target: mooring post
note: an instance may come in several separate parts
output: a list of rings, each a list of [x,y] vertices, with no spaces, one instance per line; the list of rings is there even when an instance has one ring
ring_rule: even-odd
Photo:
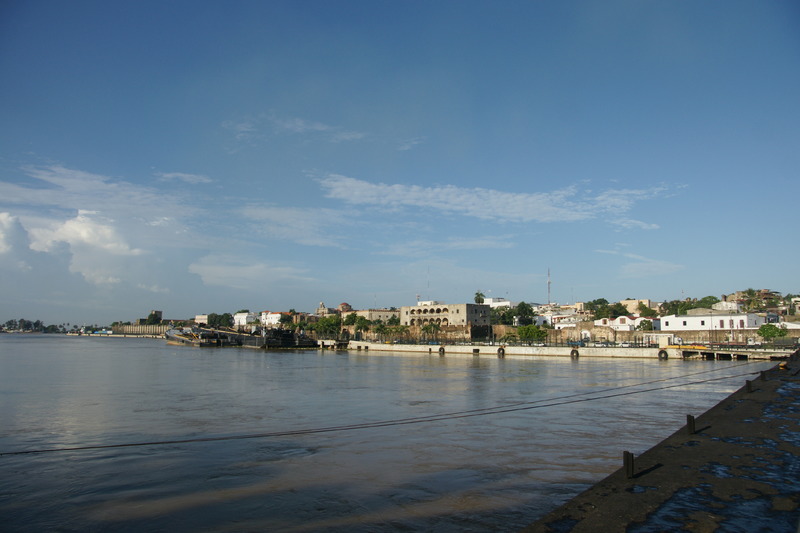
[[[753,389],[752,388],[752,381],[748,380],[746,380],[745,385],[745,389],[747,393],[751,393]]]
[[[687,415],[687,430],[689,435],[693,435],[694,434],[696,430],[695,421],[695,417],[692,415]]]
[[[766,381],[767,379],[766,375],[766,371],[763,371],[763,369],[760,373],[760,378],[762,381]]]
[[[623,451],[623,462],[626,475],[627,478],[630,479],[634,477],[634,456],[631,452]]]

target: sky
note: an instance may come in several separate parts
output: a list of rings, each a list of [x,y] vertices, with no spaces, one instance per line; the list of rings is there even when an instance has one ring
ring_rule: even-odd
[[[0,7],[0,323],[13,319],[102,324],[132,320],[162,309],[165,318],[191,318],[194,314],[293,309],[307,312],[348,301],[356,309],[412,305],[419,299],[470,303],[478,290],[489,297],[537,303],[646,298],[657,301],[725,294],[753,287],[799,294],[800,238],[796,237],[800,189],[800,4],[792,1],[412,1],[96,1],[5,0]]]

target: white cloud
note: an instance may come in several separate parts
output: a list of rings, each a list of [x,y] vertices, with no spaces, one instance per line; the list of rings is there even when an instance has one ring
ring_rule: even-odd
[[[457,187],[452,185],[422,187],[415,185],[372,183],[336,174],[331,174],[319,180],[326,193],[327,197],[352,204],[373,206],[392,209],[409,208],[428,209],[440,214],[455,214],[502,222],[573,222],[591,219],[607,212],[612,212],[618,215],[630,209],[636,202],[657,196],[664,189],[658,188],[643,190],[608,190],[592,198],[581,193],[575,185],[549,192],[535,193],[512,193],[490,189]]]
[[[305,270],[289,266],[275,265],[264,262],[233,258],[229,256],[207,255],[189,266],[189,272],[199,275],[205,285],[227,287],[237,289],[250,289],[288,282],[301,282],[305,283],[314,281],[313,279],[304,275]]]
[[[12,250],[11,239],[11,231],[18,223],[16,217],[13,217],[10,213],[0,212],[0,253],[6,253]]]
[[[244,217],[254,222],[255,230],[270,237],[287,240],[310,246],[342,247],[341,239],[334,231],[347,224],[350,220],[344,213],[330,209],[320,209],[268,206],[247,206],[240,211]]]
[[[625,229],[634,229],[651,230],[655,230],[660,229],[660,225],[652,223],[647,223],[642,221],[631,219],[616,219],[611,221],[612,223],[617,225]]]
[[[162,287],[155,285],[138,284],[137,286],[138,288],[149,292],[156,293],[166,294],[170,293],[170,289]]]
[[[115,255],[139,255],[144,252],[139,249],[131,248],[119,235],[110,220],[98,219],[95,212],[89,211],[80,211],[76,217],[59,224],[52,228],[34,228],[29,231],[32,241],[30,247],[34,250],[48,252],[60,242],[67,243],[70,247],[83,246],[102,250],[107,253]]]
[[[595,252],[611,255],[617,255],[633,261],[619,266],[620,277],[625,278],[637,278],[656,277],[671,274],[683,270],[684,266],[679,264],[663,260],[648,258],[632,253],[621,252],[617,250],[595,250]]]
[[[398,151],[407,151],[413,149],[417,145],[423,143],[426,139],[423,137],[417,137],[415,138],[407,139],[400,142],[397,148]]]
[[[176,180],[191,184],[201,184],[212,183],[213,180],[204,175],[193,174],[177,172],[170,173],[156,173],[157,176],[166,181]]]
[[[442,241],[424,240],[420,239],[401,243],[389,243],[386,250],[382,252],[386,255],[395,255],[405,257],[418,257],[429,256],[432,252],[462,250],[500,250],[514,248],[514,243],[510,242],[511,236],[497,235],[499,236],[468,238],[460,238],[452,237]]]

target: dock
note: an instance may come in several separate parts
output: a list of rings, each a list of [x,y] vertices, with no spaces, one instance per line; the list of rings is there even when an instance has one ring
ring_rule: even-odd
[[[684,531],[746,531],[797,532],[800,519],[800,361],[796,351],[790,359],[746,381],[743,387],[699,417],[687,413],[687,424],[659,444],[637,457],[624,450],[620,451],[621,467],[602,481],[524,529],[525,533]]]

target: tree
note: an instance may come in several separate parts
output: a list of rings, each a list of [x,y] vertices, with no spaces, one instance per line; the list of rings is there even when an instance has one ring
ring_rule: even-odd
[[[285,325],[290,325],[293,323],[294,319],[292,315],[290,314],[281,314],[280,319],[279,317],[279,322],[282,326]]]
[[[719,298],[712,296],[706,296],[697,301],[697,308],[706,308],[711,309],[713,305],[719,302]]]
[[[229,313],[220,314],[212,313],[208,315],[208,319],[207,326],[211,328],[229,328],[233,326],[234,323],[233,316]]]
[[[245,313],[250,313],[250,310],[248,309],[242,309],[238,311],[237,310],[236,314]]]
[[[315,329],[318,335],[322,338],[338,337],[341,330],[342,322],[341,316],[337,314],[322,317],[315,325]]]
[[[158,314],[153,312],[149,314],[146,320],[146,324],[149,325],[157,325],[161,323],[161,319]]]
[[[475,293],[474,300],[476,304],[483,304],[484,302],[485,296],[480,290]]]
[[[769,324],[764,324],[757,329],[757,334],[762,337],[766,341],[774,341],[775,338],[779,337],[783,337],[787,335],[788,331],[786,327],[779,327],[772,323],[767,323]]]
[[[658,316],[658,313],[650,307],[646,306],[643,302],[639,302],[637,311],[640,316],[647,318],[654,318]],[[651,326],[652,328],[652,321]]]
[[[428,340],[432,336],[435,342],[437,334],[440,329],[440,325],[434,322],[430,322],[422,326],[421,330]]]
[[[517,334],[520,340],[528,343],[535,342],[542,342],[547,336],[547,332],[543,329],[533,324],[517,327]]]
[[[357,320],[358,315],[355,314],[357,313],[349,313],[345,318],[342,323],[348,326],[355,325]]]
[[[387,325],[390,326],[399,326],[400,324],[400,320],[399,315],[392,315],[387,321]]]
[[[653,322],[650,320],[642,320],[638,326],[637,325],[636,330],[643,331],[652,331],[653,329]]]

